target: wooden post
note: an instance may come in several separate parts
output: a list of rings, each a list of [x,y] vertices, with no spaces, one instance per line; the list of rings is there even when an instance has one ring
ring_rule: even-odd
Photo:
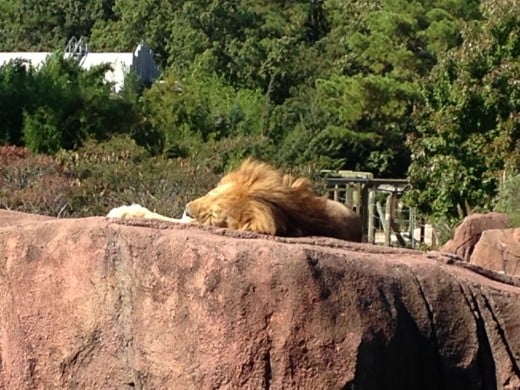
[[[352,208],[353,208],[353,188],[351,184],[345,184],[345,203],[347,207]]]
[[[425,242],[425,220],[426,219],[422,218],[420,220],[420,243],[422,246]]]
[[[375,191],[373,188],[369,188],[368,193],[367,217],[368,219],[367,224],[368,222],[367,233],[367,242],[373,244],[375,243],[375,230],[374,223],[375,201]]]
[[[393,193],[390,193],[387,197],[386,201],[385,210],[384,230],[385,236],[385,241],[384,245],[387,246],[391,246],[391,225],[392,213],[393,197]]]
[[[386,231],[386,227],[384,211],[383,209],[380,201],[376,201],[376,208],[378,216],[380,221],[380,225],[382,226],[384,232]]]
[[[369,215],[368,207],[369,185],[365,185],[359,188],[360,192],[357,194],[358,198],[361,198],[362,200],[356,209],[356,213],[361,217],[362,238],[362,242],[368,242],[368,236],[367,231],[368,233]],[[352,188],[357,188],[356,186]]]
[[[410,206],[409,211],[409,232],[410,242],[410,246],[413,250],[416,247],[414,234],[415,228],[415,208]]]
[[[369,200],[363,198],[363,190],[368,187],[365,186],[367,185],[363,186],[359,183],[354,184],[355,191],[354,189],[353,200],[353,207],[355,207],[357,214],[361,215],[363,207],[364,207],[363,202]],[[368,194],[366,194],[367,199],[368,198]]]
[[[396,239],[401,247],[406,247],[406,242],[401,234],[400,228],[398,224],[398,199],[397,192],[392,192],[392,199],[390,213],[391,213],[390,222],[390,226],[394,234]]]

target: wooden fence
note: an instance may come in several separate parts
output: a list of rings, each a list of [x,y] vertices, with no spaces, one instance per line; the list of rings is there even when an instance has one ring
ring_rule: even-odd
[[[343,203],[358,213],[362,217],[363,235],[363,242],[378,243],[390,246],[395,244],[414,248],[425,241],[424,224],[417,220],[414,207],[408,207],[399,202],[399,198],[410,185],[407,179],[386,179],[374,178],[372,174],[367,172],[345,171],[323,171],[327,185],[327,190],[329,198]]]

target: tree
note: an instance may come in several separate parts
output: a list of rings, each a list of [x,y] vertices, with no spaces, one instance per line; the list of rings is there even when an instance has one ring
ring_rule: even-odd
[[[64,58],[62,51],[52,54],[38,70],[20,61],[15,61],[0,68],[0,102],[5,109],[0,113],[0,142],[21,145],[25,144],[33,151],[48,153],[54,153],[61,148],[70,149],[78,148],[86,139],[105,139],[116,133],[124,132],[132,135],[137,139],[144,139],[140,127],[140,111],[137,107],[137,95],[126,89],[131,88],[130,82],[122,95],[114,95],[110,85],[105,82],[104,77],[109,65],[103,65],[84,70],[76,60]]]
[[[0,105],[2,108],[0,111],[0,144],[22,145],[23,141],[22,137],[23,115],[24,109],[33,107],[37,98],[33,90],[34,84],[34,69],[21,61],[13,61],[0,67]]]
[[[3,16],[0,22],[0,30],[2,34],[0,42],[0,51],[52,51],[63,49],[71,37],[89,36],[96,21],[101,20],[109,20],[112,16],[112,7],[115,0],[96,0],[87,2],[76,0],[63,1],[53,0],[15,0],[11,2],[1,1],[0,6]]]
[[[308,80],[315,67],[318,52],[312,49],[313,43],[326,33],[326,21],[319,2],[300,1],[290,2],[244,1],[198,0],[184,3],[181,11],[175,13],[169,45],[170,58],[169,63],[179,73],[189,73],[194,66],[198,69],[209,74],[215,73],[235,88],[260,89],[275,104],[280,104],[292,94],[292,88]]]
[[[315,68],[310,79],[312,83],[275,110],[270,133],[279,138],[281,133],[286,135],[285,143],[292,156],[300,160],[319,159],[330,165],[338,165],[343,168],[371,171],[380,176],[404,177],[409,164],[409,151],[405,144],[406,134],[414,131],[415,123],[411,117],[415,107],[422,99],[418,81],[427,74],[436,62],[437,51],[460,44],[457,19],[477,17],[474,2],[456,2],[450,5],[446,2],[385,0],[377,1],[348,1],[329,0],[323,2],[328,32],[313,46],[323,52],[320,58],[324,64]]]
[[[409,136],[409,144],[413,154],[409,175],[414,187],[411,198],[425,213],[455,218],[459,209],[464,216],[468,211],[466,205],[476,208],[490,209],[498,188],[499,179],[519,172],[520,168],[520,78],[520,44],[518,38],[520,31],[520,19],[512,8],[496,17],[486,19],[481,26],[467,25],[464,31],[464,42],[462,46],[448,53],[437,65],[424,85],[425,105],[418,110],[418,119],[422,125],[417,127],[417,132]]]
[[[107,50],[112,51],[132,51],[140,42],[145,41],[154,51],[158,64],[165,68],[168,57],[168,47],[172,29],[175,21],[174,11],[178,11],[183,2],[175,2],[163,0],[113,0],[112,12],[111,17],[98,19],[92,29],[90,40],[91,46],[97,51]]]
[[[201,144],[236,137],[261,136],[264,128],[264,98],[259,92],[243,89],[236,89],[227,85],[218,75],[211,75],[194,73],[189,76],[181,77],[173,71],[165,76],[163,82],[154,85],[143,95],[144,114],[148,121],[150,126],[154,131],[164,136],[166,153],[171,156],[184,156],[195,153],[202,148]],[[244,150],[249,145],[243,145]]]

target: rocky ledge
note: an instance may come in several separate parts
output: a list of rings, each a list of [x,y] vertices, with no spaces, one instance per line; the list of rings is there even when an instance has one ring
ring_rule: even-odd
[[[515,278],[462,262],[454,255],[387,248],[323,238],[282,239],[220,229],[153,221],[112,221],[102,217],[75,219],[52,219],[0,210],[0,389],[60,388],[277,389],[287,388],[325,389],[513,389],[520,388],[520,282]]]

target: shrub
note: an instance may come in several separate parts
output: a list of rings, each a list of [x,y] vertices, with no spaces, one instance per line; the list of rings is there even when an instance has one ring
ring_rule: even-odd
[[[62,216],[72,192],[73,182],[63,171],[62,167],[50,156],[32,154],[27,149],[13,146],[0,146],[0,207],[25,212],[57,216]]]
[[[61,149],[53,157],[40,154],[35,154],[24,148],[4,146],[0,148],[0,207],[26,212],[65,217],[103,216],[112,208],[126,204],[137,203],[165,215],[180,217],[187,202],[206,193],[215,186],[224,172],[239,165],[244,158],[252,155],[261,158],[263,138],[251,136],[224,138],[219,141],[212,140],[200,145],[199,149],[189,157],[170,159],[160,156],[151,156],[145,147],[139,145],[127,135],[117,135],[106,141],[87,140],[84,145],[75,151]],[[311,176],[316,167],[308,166],[284,167],[288,171],[296,175]]]
[[[143,95],[144,112],[149,121],[149,125],[155,132],[163,135],[165,151],[169,157],[186,157],[197,152],[203,143],[238,137],[261,136],[264,125],[264,117],[265,99],[259,92],[245,89],[238,90],[225,84],[221,79],[214,75],[202,76],[196,73],[182,78],[173,73],[166,75],[162,83],[156,83],[147,91]]]
[[[161,157],[151,157],[145,148],[138,145],[127,136],[121,135],[100,143],[88,140],[77,152],[69,151],[61,151],[56,157],[63,169],[74,181],[75,185],[69,199],[68,216],[105,215],[110,209],[124,204],[137,203],[163,214],[180,217],[188,201],[204,193],[217,183],[218,175],[213,171],[211,161],[205,164],[196,159],[168,159]]]
[[[47,107],[40,107],[32,112],[25,112],[24,117],[23,129],[25,144],[31,151],[38,153],[45,153],[54,154],[64,145],[63,138],[63,132],[60,128],[60,124],[55,111]]]
[[[34,93],[32,93],[32,87],[34,83],[34,70],[21,61],[12,61],[0,67],[0,107],[3,107],[0,111],[0,144],[7,143],[17,145],[23,145],[22,133],[23,117],[24,108],[32,107],[35,98]]]
[[[82,69],[76,60],[64,58],[62,53],[58,52],[51,55],[38,71],[19,61],[10,63],[0,68],[0,144],[26,145],[33,152],[53,154],[60,149],[75,149],[88,139],[104,140],[117,133],[130,134],[151,149],[158,147],[152,140],[158,138],[151,132],[142,118],[138,97],[143,87],[130,76],[123,92],[117,95],[112,92],[111,86],[104,81],[105,72],[109,69],[109,65],[101,65],[86,70]]]

